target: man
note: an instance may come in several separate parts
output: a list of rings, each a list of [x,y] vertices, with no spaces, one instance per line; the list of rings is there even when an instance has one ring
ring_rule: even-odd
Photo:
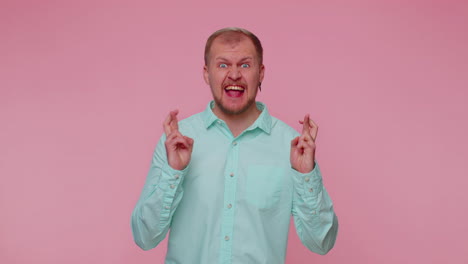
[[[318,166],[315,162],[315,143],[318,127],[306,114],[302,122],[303,128],[300,135],[293,129],[269,114],[265,105],[255,100],[264,76],[263,53],[262,47],[257,37],[247,30],[236,28],[224,28],[212,34],[207,41],[205,53],[204,79],[211,88],[214,100],[209,103],[205,111],[178,122],[178,110],[170,112],[163,125],[165,133],[157,145],[143,191],[132,215],[132,228],[135,241],[142,249],[148,250],[157,246],[171,228],[166,259],[166,264],[256,263],[284,263],[291,213],[293,216],[297,232],[304,245],[314,252],[325,255],[333,246],[337,235],[338,224],[331,200],[322,184],[322,178]]]

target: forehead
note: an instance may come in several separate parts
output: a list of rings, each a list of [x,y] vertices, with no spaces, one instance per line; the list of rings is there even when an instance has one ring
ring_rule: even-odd
[[[225,34],[218,37],[214,40],[211,47],[210,52],[211,57],[215,59],[219,56],[233,55],[238,54],[244,56],[250,56],[255,57],[256,53],[255,47],[252,41],[247,37],[242,34],[236,33],[232,33],[228,34]]]

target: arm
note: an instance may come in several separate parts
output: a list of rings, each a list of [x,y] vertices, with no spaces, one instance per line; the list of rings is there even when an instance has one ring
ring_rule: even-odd
[[[323,255],[329,252],[333,247],[335,243],[338,229],[338,221],[333,209],[333,203],[322,183],[322,178],[318,164],[316,162],[314,170],[309,173],[301,173],[294,170],[294,194],[292,212],[297,233],[303,244],[310,250],[316,253]]]
[[[175,170],[168,164],[164,147],[165,136],[162,136],[154,152],[150,169],[141,195],[133,211],[131,221],[133,236],[136,244],[144,250],[148,250],[157,246],[165,237],[169,229],[172,217],[183,196],[183,192],[182,183],[188,169],[180,170]]]
[[[333,210],[333,205],[329,196],[322,183],[322,178],[318,164],[315,161],[315,142],[318,130],[318,126],[306,115],[302,122],[303,126],[302,134],[291,141],[291,166],[294,172],[294,193],[292,209],[296,230],[303,244],[310,250],[316,253],[324,255],[329,252],[335,243],[338,229],[338,223],[337,218]]]
[[[156,247],[165,237],[169,229],[172,217],[183,196],[182,182],[187,172],[193,146],[193,139],[182,135],[178,129],[177,110],[171,112],[165,120],[164,125],[165,135],[160,139],[153,156],[151,167],[146,180],[145,185],[139,200],[132,214],[131,223],[134,239],[137,245],[146,250]]]

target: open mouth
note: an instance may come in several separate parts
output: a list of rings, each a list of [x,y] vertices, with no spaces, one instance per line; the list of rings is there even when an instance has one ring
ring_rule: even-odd
[[[224,88],[224,89],[226,93],[229,97],[241,97],[243,94],[245,90],[246,89],[242,86],[236,85],[229,85]]]

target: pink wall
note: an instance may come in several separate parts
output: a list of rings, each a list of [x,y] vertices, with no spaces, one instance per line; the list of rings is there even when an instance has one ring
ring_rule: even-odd
[[[466,250],[468,230],[467,160],[468,36],[468,2],[462,1],[297,1],[287,5],[245,1],[210,1],[168,4],[155,1],[71,1],[1,1],[0,9],[0,263],[48,263],[163,263],[166,242],[150,252],[141,251],[132,241],[129,221],[131,212],[142,188],[154,147],[162,131],[161,124],[168,110],[178,107],[183,118],[202,110],[211,96],[202,78],[202,54],[205,40],[212,31],[227,26],[239,26],[252,30],[262,39],[265,49],[266,76],[259,99],[267,103],[272,113],[297,128],[297,120],[309,111],[320,127],[317,154],[328,190],[333,199],[340,222],[340,233],[335,247],[326,257],[310,253],[300,243],[295,232],[291,232],[286,263],[468,263]]]

